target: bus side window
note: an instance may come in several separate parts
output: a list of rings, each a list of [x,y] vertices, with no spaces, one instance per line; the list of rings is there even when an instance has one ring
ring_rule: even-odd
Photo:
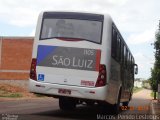
[[[129,52],[129,64],[128,65],[129,71],[131,74],[131,66],[130,68],[131,64],[131,54]]]
[[[127,67],[129,71],[130,63],[129,64],[130,60],[129,62],[130,54],[128,50],[127,62]]]
[[[130,71],[132,74],[132,54],[130,57]]]
[[[116,52],[117,44],[117,33],[114,27],[112,27],[112,43],[111,54],[113,58],[116,58],[117,56]]]
[[[118,34],[117,41],[117,46],[116,50],[117,56],[116,58],[118,62],[120,62],[121,54],[121,40],[119,35]]]
[[[129,56],[129,52],[127,48],[126,57],[126,67],[128,70],[128,65],[129,61],[128,63],[129,58],[128,60]]]
[[[127,69],[128,58],[127,60],[128,56],[128,51],[126,47],[126,51],[125,60],[125,66]]]
[[[134,60],[132,56],[132,73],[134,76]]]
[[[129,69],[131,73],[131,54],[130,52],[129,61]]]
[[[121,65],[124,65],[124,44],[121,39]]]
[[[126,46],[124,46],[124,57],[123,55],[124,59],[124,65],[126,68]]]

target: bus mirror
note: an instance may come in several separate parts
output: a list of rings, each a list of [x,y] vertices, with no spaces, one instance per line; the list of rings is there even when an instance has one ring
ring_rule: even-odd
[[[134,64],[134,68],[135,74],[138,74],[138,65],[136,64]]]

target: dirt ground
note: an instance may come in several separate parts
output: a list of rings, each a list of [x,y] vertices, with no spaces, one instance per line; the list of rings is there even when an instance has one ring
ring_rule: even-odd
[[[20,97],[26,98],[30,98],[37,97],[35,94],[31,93],[29,93],[29,91],[21,87],[13,85],[2,83],[0,83],[0,99],[4,97],[7,98],[19,98],[17,97],[21,98]]]

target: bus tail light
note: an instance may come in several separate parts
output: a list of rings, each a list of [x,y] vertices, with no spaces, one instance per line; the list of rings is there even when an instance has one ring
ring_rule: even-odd
[[[101,64],[99,69],[99,73],[95,87],[99,87],[107,85],[106,84],[106,77],[107,79],[106,74],[107,74],[106,71],[106,66],[103,64]]]
[[[36,69],[37,59],[36,58],[32,58],[31,66],[30,71],[30,78],[34,80],[37,80]]]

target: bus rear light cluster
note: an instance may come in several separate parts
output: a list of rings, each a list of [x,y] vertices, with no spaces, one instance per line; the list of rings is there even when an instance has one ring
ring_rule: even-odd
[[[30,79],[37,80],[36,69],[37,59],[35,58],[33,58],[31,63],[30,74]]]
[[[107,75],[106,70],[106,66],[103,64],[101,64],[99,69],[99,73],[95,87],[99,87],[107,85],[106,84],[106,73]]]

